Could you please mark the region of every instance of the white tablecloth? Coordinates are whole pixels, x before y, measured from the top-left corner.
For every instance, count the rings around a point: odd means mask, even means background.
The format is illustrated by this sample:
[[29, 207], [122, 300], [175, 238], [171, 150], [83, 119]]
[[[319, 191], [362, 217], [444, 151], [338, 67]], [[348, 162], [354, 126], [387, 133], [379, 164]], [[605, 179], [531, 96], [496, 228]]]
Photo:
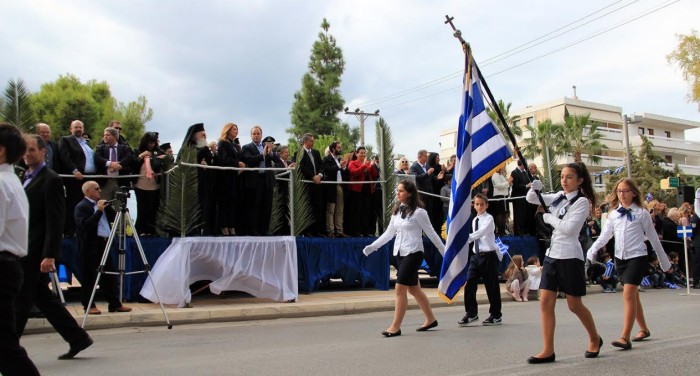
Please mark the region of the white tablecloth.
[[295, 238], [291, 236], [282, 237], [199, 237], [175, 238], [172, 243], [156, 262], [140, 293], [145, 298], [154, 302], [158, 300], [152, 286], [151, 277], [154, 282], [159, 296], [164, 304], [177, 304], [180, 308], [191, 301], [190, 284], [203, 280], [211, 280], [210, 290], [216, 294], [229, 290], [242, 291], [258, 297], [268, 298], [280, 301], [286, 301], [296, 299], [298, 295], [298, 281], [297, 252]]

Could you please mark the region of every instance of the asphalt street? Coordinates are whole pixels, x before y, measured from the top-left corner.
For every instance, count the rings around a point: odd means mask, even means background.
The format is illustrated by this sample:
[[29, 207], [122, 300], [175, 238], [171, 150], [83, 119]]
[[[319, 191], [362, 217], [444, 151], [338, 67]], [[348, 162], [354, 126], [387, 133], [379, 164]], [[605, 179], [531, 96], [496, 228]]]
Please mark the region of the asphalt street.
[[[436, 309], [439, 325], [435, 330], [419, 333], [414, 330], [424, 321], [419, 310], [409, 311], [402, 327], [403, 336], [385, 339], [380, 333], [390, 324], [391, 311], [341, 316], [185, 325], [168, 330], [163, 327], [131, 328], [90, 331], [96, 343], [73, 360], [57, 360], [56, 356], [66, 351], [68, 346], [57, 334], [38, 334], [23, 336], [22, 343], [44, 375], [338, 375], [614, 375], [696, 375], [700, 366], [700, 296], [681, 296], [679, 290], [655, 290], [641, 293], [652, 336], [646, 341], [634, 344], [633, 350], [623, 351], [610, 346], [610, 342], [619, 337], [622, 321], [622, 294], [597, 294], [586, 297], [584, 301], [591, 310], [604, 341], [600, 356], [595, 359], [584, 359], [587, 337], [583, 328], [561, 298], [557, 301], [556, 363], [544, 365], [528, 365], [525, 359], [539, 351], [541, 345], [539, 302], [518, 303], [510, 301], [503, 304], [504, 320], [501, 326], [488, 327], [477, 325], [461, 328], [456, 324], [464, 313], [462, 305]], [[488, 306], [481, 305], [479, 315], [482, 320], [488, 316]]]

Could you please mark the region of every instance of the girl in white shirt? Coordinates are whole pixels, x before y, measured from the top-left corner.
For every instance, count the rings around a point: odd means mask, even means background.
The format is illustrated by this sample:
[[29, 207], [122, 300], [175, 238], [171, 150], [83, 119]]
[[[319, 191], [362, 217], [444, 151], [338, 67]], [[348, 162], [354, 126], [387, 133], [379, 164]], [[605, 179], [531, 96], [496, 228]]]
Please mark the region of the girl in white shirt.
[[[617, 182], [610, 198], [610, 213], [599, 238], [590, 248], [587, 253], [587, 258], [594, 261], [596, 253], [615, 235], [615, 264], [619, 278], [623, 285], [624, 311], [624, 320], [621, 338], [611, 344], [624, 350], [631, 349], [631, 341], [642, 341], [651, 335], [646, 323], [639, 294], [639, 287], [648, 267], [648, 253], [645, 240], [649, 240], [660, 261], [663, 270], [669, 270], [671, 265], [658, 237], [651, 216], [642, 204], [640, 191], [634, 180], [625, 178]], [[638, 334], [630, 340], [631, 331], [636, 318], [640, 329]]]
[[422, 326], [415, 330], [424, 331], [436, 327], [438, 323], [432, 311], [428, 298], [422, 290], [418, 278], [418, 270], [423, 260], [423, 248], [422, 233], [424, 232], [442, 255], [445, 251], [444, 244], [431, 225], [428, 214], [419, 198], [415, 183], [404, 179], [398, 184], [397, 193], [397, 204], [394, 209], [390, 222], [385, 232], [371, 244], [364, 248], [363, 253], [369, 255], [396, 236], [392, 253], [397, 256], [398, 264], [396, 287], [396, 302], [393, 323], [381, 334], [387, 337], [401, 336], [401, 324], [407, 308], [407, 293], [411, 294], [416, 300], [426, 318]]
[[[555, 308], [558, 291], [565, 293], [569, 310], [577, 316], [589, 334], [589, 342], [584, 357], [589, 358], [597, 357], [603, 340], [599, 335], [591, 313], [583, 303], [582, 298], [586, 292], [583, 251], [578, 238], [589, 212], [589, 199], [595, 207], [595, 196], [590, 176], [583, 163], [571, 163], [562, 169], [561, 180], [562, 192], [542, 195], [551, 212], [543, 215], [543, 221], [554, 227], [550, 247], [546, 252], [540, 284], [543, 344], [543, 348], [540, 353], [528, 359], [528, 363], [533, 364], [555, 362], [554, 342], [555, 320]], [[542, 182], [534, 179], [525, 199], [531, 203], [539, 204], [536, 191], [541, 190]]]

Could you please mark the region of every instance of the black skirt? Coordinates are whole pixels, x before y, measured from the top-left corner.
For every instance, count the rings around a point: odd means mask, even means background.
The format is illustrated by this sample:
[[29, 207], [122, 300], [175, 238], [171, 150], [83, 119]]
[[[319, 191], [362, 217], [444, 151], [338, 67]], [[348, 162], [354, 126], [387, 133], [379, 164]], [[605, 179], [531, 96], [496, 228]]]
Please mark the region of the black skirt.
[[418, 271], [422, 263], [424, 254], [423, 252], [415, 252], [405, 256], [397, 256], [398, 266], [397, 278], [396, 283], [408, 286], [414, 286], [418, 284]]

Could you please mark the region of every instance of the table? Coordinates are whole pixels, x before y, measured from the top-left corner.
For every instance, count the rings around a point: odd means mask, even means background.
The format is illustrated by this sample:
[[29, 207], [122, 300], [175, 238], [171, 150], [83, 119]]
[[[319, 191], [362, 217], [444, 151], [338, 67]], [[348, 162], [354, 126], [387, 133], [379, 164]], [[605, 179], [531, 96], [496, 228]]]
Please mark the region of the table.
[[297, 249], [294, 236], [283, 237], [201, 237], [175, 238], [153, 267], [151, 278], [147, 279], [140, 293], [145, 298], [154, 302], [158, 300], [150, 280], [155, 284], [159, 297], [164, 304], [176, 304], [182, 308], [191, 301], [190, 284], [202, 280], [212, 281], [209, 287], [212, 293], [219, 294], [223, 291], [233, 290], [246, 292], [254, 296], [282, 301], [296, 300], [298, 292]]

